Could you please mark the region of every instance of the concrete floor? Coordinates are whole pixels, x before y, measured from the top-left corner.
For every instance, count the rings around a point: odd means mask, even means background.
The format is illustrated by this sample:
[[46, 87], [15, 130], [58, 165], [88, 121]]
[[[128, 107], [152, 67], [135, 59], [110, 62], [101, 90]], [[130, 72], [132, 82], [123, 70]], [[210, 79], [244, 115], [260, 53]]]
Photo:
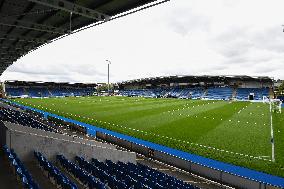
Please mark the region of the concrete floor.
[[17, 176], [13, 174], [12, 170], [9, 166], [8, 164], [8, 160], [6, 159], [4, 159], [4, 154], [1, 149], [0, 156], [0, 188], [3, 189], [17, 189], [21, 188], [21, 185], [19, 181], [17, 181], [16, 177]]
[[35, 162], [31, 162], [25, 163], [24, 164], [26, 168], [32, 176], [33, 178], [38, 184], [41, 189], [56, 189], [56, 185], [52, 184], [48, 178], [48, 177], [45, 176], [42, 170], [38, 167], [37, 162], [33, 161]]

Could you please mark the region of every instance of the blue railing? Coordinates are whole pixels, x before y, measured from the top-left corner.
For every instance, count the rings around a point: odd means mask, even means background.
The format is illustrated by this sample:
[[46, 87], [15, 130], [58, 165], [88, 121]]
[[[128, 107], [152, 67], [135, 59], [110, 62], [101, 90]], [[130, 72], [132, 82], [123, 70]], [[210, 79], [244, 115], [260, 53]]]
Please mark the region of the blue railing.
[[49, 116], [68, 122], [83, 126], [87, 128], [87, 133], [91, 135], [96, 136], [96, 132], [101, 132], [121, 139], [140, 145], [171, 155], [197, 164], [217, 170], [229, 173], [233, 175], [237, 175], [237, 176], [260, 182], [266, 184], [284, 188], [284, 178], [264, 173], [249, 169], [222, 162], [215, 160], [192, 154], [171, 148], [143, 140], [115, 132], [92, 125], [85, 123], [81, 122], [51, 113], [17, 103], [6, 99], [1, 100], [12, 103], [25, 109], [31, 110], [40, 113], [42, 113], [45, 117]]

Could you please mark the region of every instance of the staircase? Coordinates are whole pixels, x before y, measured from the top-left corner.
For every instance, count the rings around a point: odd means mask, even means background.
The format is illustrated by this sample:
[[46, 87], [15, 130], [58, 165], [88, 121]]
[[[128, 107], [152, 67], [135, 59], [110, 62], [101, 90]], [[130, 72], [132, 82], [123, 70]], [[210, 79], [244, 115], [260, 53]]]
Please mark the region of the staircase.
[[44, 175], [44, 171], [40, 169], [37, 165], [37, 162], [33, 161], [29, 162], [24, 163], [24, 164], [27, 169], [31, 174], [34, 180], [37, 182], [41, 189], [55, 189], [57, 188], [56, 185], [52, 184], [47, 176]]
[[24, 92], [24, 95], [29, 95], [28, 90], [25, 88], [23, 88]]
[[4, 158], [4, 153], [1, 149], [0, 152], [0, 184], [0, 188], [3, 189], [17, 189], [22, 188], [21, 184], [16, 180], [16, 176], [12, 171], [8, 164], [8, 160]]
[[270, 99], [274, 99], [274, 97], [275, 97], [273, 88], [271, 88], [273, 87], [269, 88], [269, 97]]
[[53, 96], [50, 90], [47, 88], [47, 90], [49, 94], [49, 96]]
[[237, 88], [235, 87], [233, 88], [232, 97], [233, 99], [236, 98], [237, 94]]
[[201, 96], [201, 98], [206, 97], [208, 94], [208, 89], [206, 88], [205, 87], [204, 92]]

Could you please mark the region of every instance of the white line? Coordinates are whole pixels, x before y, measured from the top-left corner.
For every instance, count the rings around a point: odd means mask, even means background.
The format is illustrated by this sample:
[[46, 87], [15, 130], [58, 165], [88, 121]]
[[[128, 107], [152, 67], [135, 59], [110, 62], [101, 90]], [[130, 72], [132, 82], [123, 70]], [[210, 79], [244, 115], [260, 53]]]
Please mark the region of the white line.
[[271, 137], [271, 143], [272, 147], [271, 145], [272, 149], [272, 161], [275, 162], [275, 153], [274, 138], [273, 124], [272, 111], [272, 104], [270, 100], [270, 123]]

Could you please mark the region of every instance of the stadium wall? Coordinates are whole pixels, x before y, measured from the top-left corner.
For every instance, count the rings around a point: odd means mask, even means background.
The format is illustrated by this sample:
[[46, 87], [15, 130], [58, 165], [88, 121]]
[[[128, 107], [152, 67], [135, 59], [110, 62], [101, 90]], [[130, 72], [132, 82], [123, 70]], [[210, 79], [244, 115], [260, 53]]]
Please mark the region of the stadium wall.
[[68, 158], [73, 159], [76, 155], [80, 155], [89, 160], [94, 157], [99, 160], [103, 161], [107, 159], [115, 162], [119, 161], [136, 163], [136, 154], [132, 152], [121, 151], [109, 144], [105, 144], [100, 142], [89, 141], [78, 139], [68, 140], [71, 138], [68, 136], [64, 136], [64, 135], [26, 127], [12, 123], [6, 122], [0, 122], [1, 140], [1, 145], [6, 145], [10, 148], [15, 150], [20, 159], [25, 162], [33, 161], [33, 154], [34, 150], [41, 151], [49, 160], [55, 161], [55, 156], [62, 153]]
[[200, 156], [181, 151], [164, 146], [125, 135], [111, 131], [81, 122], [46, 112], [6, 100], [4, 100], [26, 109], [41, 113], [46, 116], [54, 117], [68, 122], [86, 127], [88, 134], [101, 138], [108, 141], [125, 147], [143, 155], [162, 161], [166, 163], [191, 172], [215, 181], [239, 188], [254, 189], [265, 189], [284, 188], [284, 178], [271, 175], [249, 169], [218, 161]]

